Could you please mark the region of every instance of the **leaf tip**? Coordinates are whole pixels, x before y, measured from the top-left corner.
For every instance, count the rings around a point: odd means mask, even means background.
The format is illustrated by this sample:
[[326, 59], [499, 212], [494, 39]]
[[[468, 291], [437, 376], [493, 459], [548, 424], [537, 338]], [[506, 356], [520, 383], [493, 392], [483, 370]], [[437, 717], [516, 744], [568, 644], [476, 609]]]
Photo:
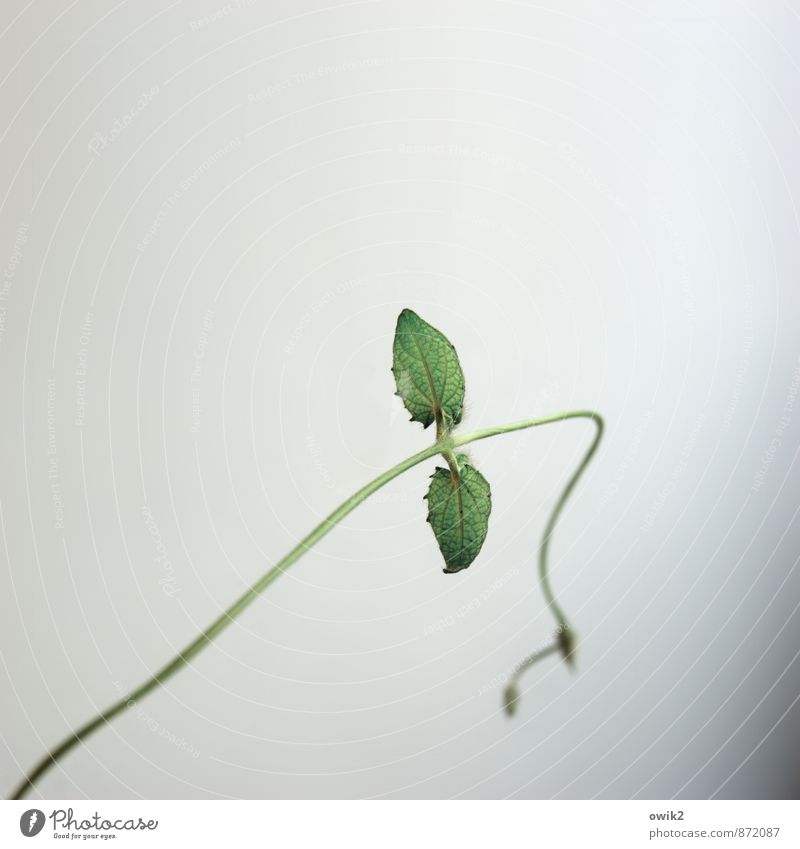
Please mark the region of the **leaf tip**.
[[420, 321], [419, 317], [414, 311], [409, 308], [405, 308], [399, 313], [397, 321], [397, 326], [400, 327], [403, 323], [414, 320]]

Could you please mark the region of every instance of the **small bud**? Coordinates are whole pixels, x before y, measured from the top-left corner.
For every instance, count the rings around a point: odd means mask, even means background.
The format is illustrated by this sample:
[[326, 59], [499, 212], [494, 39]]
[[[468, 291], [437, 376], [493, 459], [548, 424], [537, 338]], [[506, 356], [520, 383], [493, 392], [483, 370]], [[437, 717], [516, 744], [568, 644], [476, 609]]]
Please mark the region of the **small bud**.
[[505, 688], [503, 697], [504, 703], [504, 708], [506, 715], [510, 717], [515, 714], [520, 697], [520, 693], [515, 684], [511, 683]]
[[575, 645], [576, 639], [574, 633], [570, 628], [567, 623], [562, 623], [556, 631], [556, 640], [562, 655], [566, 663], [571, 669], [575, 669]]

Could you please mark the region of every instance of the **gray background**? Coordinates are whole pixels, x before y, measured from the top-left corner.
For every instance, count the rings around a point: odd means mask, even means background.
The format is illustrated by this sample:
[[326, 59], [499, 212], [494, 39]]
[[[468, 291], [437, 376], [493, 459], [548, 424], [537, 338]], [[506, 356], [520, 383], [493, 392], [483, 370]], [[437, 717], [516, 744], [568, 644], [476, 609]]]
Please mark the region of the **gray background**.
[[590, 438], [590, 425], [576, 422], [474, 445], [472, 457], [492, 483], [495, 507], [485, 548], [471, 570], [445, 577], [421, 501], [433, 463], [411, 471], [353, 514], [175, 680], [71, 754], [39, 787], [49, 797], [746, 797], [798, 795], [798, 449], [800, 438], [798, 155], [798, 11], [785, 3], [293, 2], [98, 2], [5, 4], [0, 39], [0, 201], [1, 581], [0, 784], [9, 789], [50, 744], [156, 669], [347, 495], [383, 469], [429, 443], [393, 395], [389, 353], [396, 315], [408, 305], [444, 331], [458, 348], [468, 383], [467, 428], [577, 407], [597, 408], [607, 416], [609, 436], [554, 539], [554, 583], [582, 641], [577, 675], [551, 659], [526, 677], [520, 715], [510, 722], [500, 713], [500, 678], [553, 628], [535, 579], [535, 550], [547, 513]]

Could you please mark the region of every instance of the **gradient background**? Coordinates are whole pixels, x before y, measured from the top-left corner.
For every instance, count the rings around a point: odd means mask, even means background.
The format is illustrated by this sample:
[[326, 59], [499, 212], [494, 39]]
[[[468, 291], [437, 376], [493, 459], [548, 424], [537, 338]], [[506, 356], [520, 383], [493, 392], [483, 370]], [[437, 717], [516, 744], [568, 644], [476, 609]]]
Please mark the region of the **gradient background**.
[[394, 319], [408, 305], [447, 334], [459, 351], [467, 382], [467, 429], [578, 407], [598, 408], [607, 418], [608, 436], [554, 537], [554, 584], [582, 642], [575, 676], [552, 658], [526, 676], [520, 714], [511, 722], [499, 711], [503, 675], [553, 629], [535, 580], [535, 551], [547, 513], [592, 436], [583, 421], [480, 443], [470, 453], [493, 487], [494, 510], [485, 549], [469, 571], [446, 577], [421, 502], [433, 463], [412, 470], [354, 513], [169, 685], [68, 756], [37, 788], [46, 797], [796, 797], [800, 788], [798, 448], [800, 444], [799, 223], [800, 13], [784, 2], [615, 3], [452, 2], [82, 2], [5, 2], [0, 43], [0, 255], [1, 531], [0, 785], [9, 790], [48, 747], [165, 662], [345, 496], [431, 439], [401, 409], [389, 370]]

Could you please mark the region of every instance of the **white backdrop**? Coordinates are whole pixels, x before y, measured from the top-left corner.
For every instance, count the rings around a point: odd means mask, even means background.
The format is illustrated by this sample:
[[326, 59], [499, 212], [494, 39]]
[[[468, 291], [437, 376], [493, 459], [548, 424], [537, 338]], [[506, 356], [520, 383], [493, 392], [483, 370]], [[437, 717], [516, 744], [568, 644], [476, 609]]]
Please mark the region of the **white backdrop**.
[[782, 3], [394, 2], [78, 2], [50, 8], [7, 2], [0, 42], [0, 203], [1, 581], [0, 780], [9, 790], [45, 749], [171, 657], [331, 509], [377, 473], [429, 443], [392, 394], [391, 343], [397, 313], [408, 305], [448, 335], [459, 352], [467, 381], [467, 428], [578, 407], [597, 408], [608, 420], [608, 437], [553, 538], [553, 582], [581, 640], [576, 675], [551, 658], [525, 678], [520, 714], [511, 722], [500, 711], [500, 676], [549, 634], [553, 624], [535, 581], [535, 551], [547, 513], [592, 435], [588, 423], [575, 422], [477, 444], [470, 453], [493, 487], [494, 510], [484, 551], [467, 572], [445, 576], [421, 499], [434, 464], [416, 468], [359, 509], [275, 585], [182, 674], [68, 757], [39, 786], [49, 797], [796, 797], [798, 790], [798, 450], [800, 431], [798, 312], [798, 13]]

